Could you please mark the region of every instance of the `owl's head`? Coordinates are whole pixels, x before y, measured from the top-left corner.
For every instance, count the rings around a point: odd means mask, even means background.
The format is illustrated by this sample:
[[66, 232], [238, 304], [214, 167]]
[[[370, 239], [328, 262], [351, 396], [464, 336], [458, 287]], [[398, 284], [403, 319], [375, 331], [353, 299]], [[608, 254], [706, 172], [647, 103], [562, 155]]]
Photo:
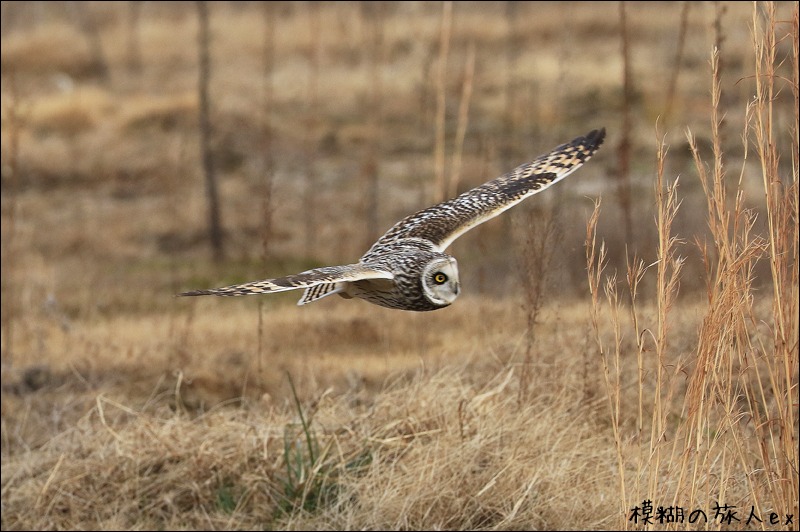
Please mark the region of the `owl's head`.
[[446, 255], [432, 259], [424, 268], [421, 281], [425, 297], [432, 303], [438, 307], [443, 307], [452, 304], [458, 296], [460, 289], [460, 285], [458, 273], [457, 262], [455, 258]]

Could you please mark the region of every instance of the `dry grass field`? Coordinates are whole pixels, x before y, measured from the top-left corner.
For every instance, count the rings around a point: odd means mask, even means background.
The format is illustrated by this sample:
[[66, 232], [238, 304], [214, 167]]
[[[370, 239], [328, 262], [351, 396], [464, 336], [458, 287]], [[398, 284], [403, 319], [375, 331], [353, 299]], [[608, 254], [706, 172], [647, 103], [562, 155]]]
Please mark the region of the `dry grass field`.
[[[3, 2], [2, 11], [2, 529], [700, 529], [798, 530], [798, 506], [798, 3], [274, 2], [208, 3], [209, 40], [203, 41], [199, 3]], [[377, 236], [405, 215], [486, 181], [569, 139], [606, 126], [606, 143], [592, 160], [565, 181], [463, 236], [449, 250], [459, 261], [463, 293], [450, 308], [414, 314], [334, 297], [297, 308], [298, 291], [253, 298], [175, 298], [178, 292], [294, 273], [315, 266], [354, 262]], [[205, 159], [217, 176], [221, 248], [211, 247]], [[200, 77], [204, 43], [209, 55], [208, 74]]]

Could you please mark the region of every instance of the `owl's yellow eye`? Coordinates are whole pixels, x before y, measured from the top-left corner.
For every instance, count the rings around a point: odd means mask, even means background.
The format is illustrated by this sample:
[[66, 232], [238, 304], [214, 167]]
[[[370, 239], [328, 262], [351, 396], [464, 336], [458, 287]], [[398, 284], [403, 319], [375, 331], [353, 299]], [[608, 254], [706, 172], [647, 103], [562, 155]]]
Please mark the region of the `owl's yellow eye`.
[[439, 272], [434, 275], [433, 279], [436, 284], [444, 284], [448, 279], [447, 275], [441, 272]]

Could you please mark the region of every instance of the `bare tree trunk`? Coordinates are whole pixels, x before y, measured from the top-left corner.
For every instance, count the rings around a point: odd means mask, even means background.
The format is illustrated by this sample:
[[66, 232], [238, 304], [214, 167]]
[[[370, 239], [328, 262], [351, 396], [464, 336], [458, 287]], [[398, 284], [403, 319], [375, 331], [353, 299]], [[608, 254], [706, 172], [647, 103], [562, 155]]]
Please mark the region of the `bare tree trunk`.
[[[318, 87], [321, 58], [321, 40], [320, 36], [321, 16], [319, 3], [311, 2], [308, 7], [309, 11], [309, 25], [311, 41], [309, 48], [309, 59], [310, 68], [308, 84], [309, 98], [309, 114], [307, 126], [307, 149], [311, 152], [315, 150], [319, 121]], [[317, 193], [318, 182], [315, 165], [312, 157], [308, 157], [307, 161], [306, 178], [303, 203], [305, 230], [305, 255], [308, 259], [317, 253], [315, 197]]]
[[434, 203], [446, 200], [447, 184], [445, 172], [446, 113], [446, 69], [451, 37], [453, 1], [446, 0], [443, 4], [442, 17], [436, 77], [436, 97], [435, 138], [434, 168], [435, 178]]
[[618, 162], [618, 172], [617, 195], [623, 216], [626, 242], [632, 243], [633, 231], [631, 207], [630, 165], [631, 153], [631, 105], [633, 97], [633, 91], [630, 67], [630, 51], [626, 7], [626, 1], [621, 1], [619, 5], [620, 13], [621, 50], [623, 63], [623, 85], [622, 126], [621, 137], [617, 148]]
[[[263, 166], [262, 219], [262, 261], [265, 266], [269, 261], [271, 255], [272, 231], [272, 210], [274, 173], [275, 169], [273, 149], [273, 137], [271, 121], [273, 108], [275, 51], [276, 13], [275, 2], [265, 2], [263, 6], [264, 28], [263, 58], [264, 62], [264, 75], [262, 115], [262, 162]], [[266, 336], [264, 314], [266, 298], [260, 298], [259, 303], [258, 319], [257, 362], [257, 374], [260, 382], [263, 382], [265, 367], [264, 361], [265, 341]]]
[[378, 154], [380, 150], [382, 119], [382, 93], [383, 89], [380, 68], [384, 58], [383, 43], [383, 29], [384, 3], [380, 2], [360, 3], [360, 9], [367, 26], [371, 28], [371, 33], [365, 45], [368, 56], [371, 83], [371, 94], [369, 103], [368, 122], [369, 138], [366, 157], [362, 166], [362, 176], [365, 182], [366, 197], [365, 214], [366, 229], [364, 234], [365, 240], [363, 249], [367, 250], [379, 236], [379, 171]]
[[264, 85], [262, 129], [262, 135], [263, 173], [264, 177], [262, 202], [262, 260], [266, 264], [270, 256], [270, 247], [272, 236], [272, 197], [274, 178], [274, 156], [272, 146], [273, 140], [271, 122], [273, 104], [274, 82], [273, 76], [275, 48], [276, 10], [273, 2], [266, 2], [263, 7], [264, 23]]
[[683, 1], [681, 11], [679, 27], [678, 39], [673, 67], [668, 84], [668, 90], [666, 98], [665, 111], [665, 122], [670, 125], [672, 118], [672, 112], [677, 89], [679, 75], [685, 49], [686, 37], [688, 25], [688, 18], [691, 5], [689, 1]]
[[19, 100], [15, 72], [11, 70], [3, 75], [3, 85], [7, 87], [7, 93], [3, 102], [4, 120], [7, 130], [7, 144], [4, 142], [3, 163], [8, 168], [8, 189], [3, 192], [3, 207], [4, 219], [2, 225], [3, 230], [1, 259], [2, 267], [2, 297], [0, 306], [3, 337], [2, 354], [2, 366], [12, 367], [14, 355], [14, 325], [17, 312], [16, 304], [17, 294], [15, 276], [17, 254], [15, 249], [16, 239], [16, 214], [18, 206], [19, 156], [20, 130], [22, 126], [22, 119], [20, 115]]
[[454, 144], [454, 150], [448, 187], [447, 197], [454, 197], [458, 194], [458, 190], [460, 185], [463, 150], [467, 129], [468, 122], [469, 108], [472, 92], [474, 77], [475, 55], [475, 47], [474, 41], [469, 44], [466, 62], [461, 98], [459, 105], [458, 117], [456, 134]]
[[140, 38], [140, 32], [141, 26], [140, 21], [143, 2], [140, 0], [133, 0], [128, 2], [128, 37], [126, 55], [127, 68], [130, 74], [139, 74], [142, 69], [142, 62]]
[[[420, 80], [417, 86], [418, 107], [416, 115], [417, 119], [415, 125], [418, 137], [422, 139], [428, 139], [430, 132], [430, 124], [435, 118], [435, 101], [434, 87], [428, 80], [433, 74], [433, 68], [436, 55], [436, 47], [431, 41], [431, 45], [426, 46], [425, 53], [421, 55], [420, 72]], [[420, 208], [431, 204], [431, 198], [435, 196], [436, 192], [429, 193], [427, 176], [431, 175], [428, 163], [424, 158], [418, 157], [412, 163], [412, 175], [419, 176], [418, 183], [418, 195], [416, 201]], [[410, 24], [414, 41], [428, 42], [424, 37], [421, 29], [424, 25], [423, 21], [427, 16], [425, 6], [419, 4], [413, 13], [413, 19]]]
[[[503, 127], [502, 135], [498, 138], [493, 151], [503, 161], [520, 159], [518, 107], [518, 94], [520, 85], [519, 52], [519, 41], [518, 32], [520, 12], [519, 2], [513, 1], [506, 1], [504, 7], [506, 27], [505, 45], [503, 53], [505, 72], [504, 100]], [[494, 236], [495, 240], [492, 244], [499, 245], [501, 250], [510, 249], [514, 244], [514, 229], [513, 225], [516, 212], [508, 216], [501, 216], [497, 223], [501, 226], [498, 232]]]
[[87, 2], [74, 1], [68, 2], [68, 6], [81, 31], [86, 39], [92, 59], [92, 70], [102, 82], [107, 83], [110, 79], [108, 63], [105, 56], [97, 27], [92, 17], [87, 8]]
[[213, 161], [213, 156], [210, 144], [212, 135], [209, 111], [209, 101], [208, 90], [210, 78], [209, 41], [209, 16], [207, 2], [198, 0], [197, 5], [199, 21], [198, 49], [199, 53], [199, 77], [198, 81], [199, 99], [199, 117], [202, 163], [205, 177], [208, 206], [209, 236], [214, 261], [218, 262], [222, 260], [224, 255], [217, 181]]

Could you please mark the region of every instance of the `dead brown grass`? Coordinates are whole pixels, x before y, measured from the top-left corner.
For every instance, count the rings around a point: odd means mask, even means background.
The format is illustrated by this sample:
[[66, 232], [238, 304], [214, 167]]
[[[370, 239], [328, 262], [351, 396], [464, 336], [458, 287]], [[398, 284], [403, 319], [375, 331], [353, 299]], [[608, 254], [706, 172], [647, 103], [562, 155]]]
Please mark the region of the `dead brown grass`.
[[[2, 271], [2, 529], [597, 529], [632, 528], [631, 509], [645, 502], [713, 513], [713, 503], [734, 505], [743, 521], [753, 506], [761, 516], [797, 513], [798, 369], [797, 4], [730, 4], [722, 18], [714, 7], [629, 3], [626, 12], [632, 92], [622, 95], [618, 12], [602, 4], [516, 4], [514, 24], [502, 3], [453, 3], [447, 66], [436, 86], [435, 68], [441, 35], [441, 4], [387, 3], [381, 11], [381, 54], [364, 54], [363, 43], [375, 41], [371, 20], [349, 3], [317, 3], [318, 31], [309, 31], [307, 5], [273, 5], [267, 74], [262, 7], [210, 3], [212, 120], [228, 259], [217, 267], [207, 257], [196, 117], [196, 20], [193, 7], [147, 2], [139, 13], [141, 69], [130, 69], [125, 5], [88, 3], [111, 72], [108, 81], [98, 79], [84, 37], [61, 3], [3, 3]], [[613, 156], [604, 151], [560, 189], [560, 206], [545, 224], [539, 210], [512, 212], [467, 234], [454, 245], [466, 293], [449, 309], [428, 314], [403, 313], [331, 298], [297, 309], [292, 293], [254, 300], [175, 300], [180, 290], [218, 285], [354, 260], [369, 229], [349, 222], [362, 209], [365, 160], [379, 171], [376, 222], [382, 230], [435, 195], [435, 145], [454, 155], [459, 190], [474, 185], [591, 127], [605, 125], [614, 141], [624, 96], [631, 112], [629, 161], [635, 242], [626, 241], [608, 193]], [[316, 166], [314, 257], [304, 251], [304, 173], [310, 161]], [[535, 257], [530, 233], [552, 223], [558, 239]], [[269, 264], [263, 264], [263, 197], [267, 181], [270, 195]], [[520, 264], [534, 272], [533, 258], [551, 265], [519, 294]], [[380, 143], [370, 143], [376, 119], [367, 115], [380, 87]], [[713, 38], [721, 43], [724, 70], [708, 65]], [[315, 76], [316, 104], [308, 103], [309, 74]], [[499, 58], [514, 49], [512, 76]], [[509, 113], [517, 126], [497, 138]], [[273, 160], [262, 163], [265, 130]], [[601, 211], [583, 196], [604, 196]], [[747, 528], [743, 522], [709, 528]], [[509, 82], [515, 95], [505, 109]]]
[[[273, 523], [289, 529], [420, 528], [475, 528], [566, 527], [575, 520], [597, 529], [609, 524], [604, 497], [579, 502], [571, 492], [574, 484], [603, 494], [614, 480], [602, 454], [610, 449], [591, 419], [580, 413], [571, 393], [543, 394], [534, 402], [518, 405], [513, 366], [483, 366], [495, 377], [480, 383], [464, 381], [466, 366], [455, 364], [443, 370], [428, 372], [391, 384], [366, 404], [350, 394], [336, 397], [322, 392], [310, 404], [313, 431], [321, 449], [320, 467], [307, 472], [309, 485], [319, 476], [329, 498], [310, 505], [286, 498], [286, 445], [303, 445], [298, 419], [285, 407], [276, 408], [264, 401], [235, 408], [221, 406], [199, 417], [157, 406], [143, 413], [99, 394], [93, 409], [73, 427], [42, 446], [35, 456], [5, 470], [6, 486], [19, 486], [2, 493], [8, 507], [34, 504], [37, 510], [24, 516], [13, 512], [3, 523], [10, 528], [52, 525], [53, 514], [65, 516], [62, 526], [200, 528], [260, 528]], [[557, 429], [550, 424], [554, 416], [561, 418], [571, 413]]]

